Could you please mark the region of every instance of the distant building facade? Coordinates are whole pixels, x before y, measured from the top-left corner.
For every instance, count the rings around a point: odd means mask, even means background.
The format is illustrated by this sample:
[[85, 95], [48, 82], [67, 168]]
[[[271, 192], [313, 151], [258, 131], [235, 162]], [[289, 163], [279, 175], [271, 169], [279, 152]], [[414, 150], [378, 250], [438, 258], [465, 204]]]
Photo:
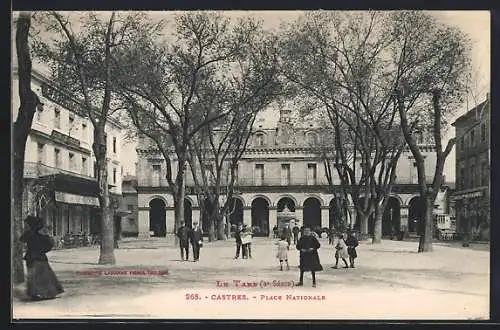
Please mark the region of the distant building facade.
[[[306, 127], [292, 124], [290, 110], [282, 110], [276, 127], [265, 128], [258, 123], [254, 129], [248, 146], [236, 169], [237, 175], [235, 201], [236, 205], [234, 213], [230, 217], [231, 223], [241, 222], [252, 226], [257, 234], [264, 236], [271, 236], [273, 227], [285, 216], [294, 218], [298, 224], [313, 227], [333, 227], [340, 216], [332, 193], [326, 177], [323, 161], [313, 146], [321, 140], [321, 133], [311, 125]], [[138, 209], [138, 226], [139, 236], [163, 236], [174, 231], [174, 209], [173, 198], [169, 191], [166, 179], [166, 165], [162, 156], [152, 142], [143, 137], [139, 139], [137, 150], [138, 155], [137, 174]], [[383, 218], [383, 235], [389, 235], [392, 230], [414, 233], [419, 232], [419, 220], [424, 217], [422, 200], [418, 195], [416, 163], [408, 150], [400, 158], [397, 170], [397, 178]], [[192, 174], [188, 171], [186, 178], [185, 218], [188, 225], [194, 220], [200, 221], [205, 232], [209, 230], [206, 216], [201, 213], [195, 192]], [[434, 146], [426, 143], [423, 135], [419, 140], [419, 145], [425, 158], [426, 173], [434, 173], [435, 159]], [[435, 214], [444, 214], [447, 208], [447, 188], [444, 184], [438, 195], [434, 209]], [[348, 222], [355, 227], [360, 227], [354, 208], [351, 202]], [[373, 232], [371, 223], [365, 228], [359, 228], [363, 232]], [[178, 164], [174, 161], [171, 168], [175, 174]], [[334, 178], [334, 184], [339, 185], [339, 178]], [[433, 178], [427, 177], [429, 183]]]
[[484, 239], [489, 238], [491, 189], [490, 182], [490, 106], [491, 108], [489, 93], [487, 99], [460, 117], [453, 123], [456, 133], [456, 191], [453, 197], [456, 209], [457, 229], [458, 234], [472, 233], [474, 237]]
[[[93, 140], [93, 125], [75, 100], [62, 104], [58, 88], [51, 83], [46, 77], [34, 69], [32, 75], [32, 89], [39, 97], [44, 106], [36, 111], [26, 145], [24, 171], [25, 190], [23, 203], [24, 215], [37, 213], [44, 218], [51, 234], [57, 238], [69, 234], [86, 233], [100, 233], [100, 224], [99, 203], [97, 197], [96, 163], [92, 148]], [[122, 138], [122, 127], [110, 117], [106, 126], [107, 141], [108, 181], [110, 189], [111, 207], [113, 208], [116, 224], [120, 215], [119, 207], [121, 196], [122, 179], [120, 146]], [[18, 83], [17, 71], [14, 71], [12, 85], [12, 103], [13, 121], [17, 116], [19, 106]]]

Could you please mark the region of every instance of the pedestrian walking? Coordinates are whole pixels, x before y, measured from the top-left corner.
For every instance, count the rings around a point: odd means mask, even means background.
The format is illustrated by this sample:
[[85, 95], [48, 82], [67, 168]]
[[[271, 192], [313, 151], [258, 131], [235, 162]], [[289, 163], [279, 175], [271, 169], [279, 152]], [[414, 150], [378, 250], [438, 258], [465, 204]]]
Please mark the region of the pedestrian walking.
[[298, 241], [296, 247], [300, 252], [300, 278], [297, 286], [303, 286], [303, 280], [304, 272], [311, 271], [312, 275], [313, 287], [316, 287], [316, 272], [324, 270], [320, 262], [319, 256], [317, 251], [320, 247], [319, 241], [311, 235], [311, 229], [306, 227], [304, 230], [304, 234]]
[[[186, 227], [184, 221], [179, 228], [177, 232], [177, 237], [179, 238], [179, 242], [181, 254], [181, 259], [182, 261], [187, 260], [185, 261], [189, 260], [189, 234], [190, 230]], [[186, 259], [184, 259], [184, 258], [184, 253], [185, 251]]]
[[298, 241], [298, 237], [299, 235], [300, 229], [297, 224], [295, 224], [292, 230], [293, 235], [294, 245], [296, 245]]
[[236, 254], [234, 258], [234, 259], [238, 259], [240, 255], [240, 250], [242, 253], [242, 237], [241, 239], [242, 226], [243, 225], [239, 224], [236, 226], [235, 233], [236, 250]]
[[50, 251], [54, 246], [54, 240], [49, 236], [44, 227], [44, 221], [40, 217], [28, 216], [24, 223], [29, 227], [20, 238], [20, 241], [26, 243], [26, 252], [24, 258], [27, 268], [28, 273], [26, 293], [33, 300], [40, 300], [53, 299], [59, 294], [63, 293], [64, 289], [50, 266], [46, 253]]
[[285, 236], [286, 240], [290, 247], [291, 244], [292, 234], [289, 223], [287, 223], [283, 229], [282, 231], [282, 235]]
[[355, 268], [354, 262], [357, 257], [357, 253], [356, 248], [359, 244], [354, 232], [350, 231], [348, 236], [346, 240], [346, 244], [347, 246], [350, 264], [350, 268]]
[[193, 222], [193, 227], [190, 232], [190, 239], [193, 250], [193, 254], [194, 262], [200, 261], [199, 260], [200, 249], [203, 245], [203, 233], [197, 222]]
[[283, 271], [283, 263], [284, 261], [286, 265], [286, 269], [289, 270], [290, 269], [288, 261], [288, 253], [289, 245], [286, 240], [284, 236], [283, 235], [277, 243], [276, 241], [277, 248], [277, 252], [276, 256], [280, 263], [280, 271]]
[[331, 267], [337, 270], [338, 266], [339, 259], [342, 259], [345, 264], [346, 265], [342, 268], [349, 268], [346, 258], [348, 258], [349, 257], [346, 243], [344, 239], [344, 235], [339, 233], [338, 237], [338, 241], [335, 248], [336, 248], [335, 258], [336, 260], [335, 266]]
[[245, 224], [242, 231], [241, 236], [242, 245], [243, 257], [245, 259], [249, 258], [251, 259], [252, 258], [251, 251], [252, 238], [253, 234], [252, 232], [252, 228], [248, 226]]

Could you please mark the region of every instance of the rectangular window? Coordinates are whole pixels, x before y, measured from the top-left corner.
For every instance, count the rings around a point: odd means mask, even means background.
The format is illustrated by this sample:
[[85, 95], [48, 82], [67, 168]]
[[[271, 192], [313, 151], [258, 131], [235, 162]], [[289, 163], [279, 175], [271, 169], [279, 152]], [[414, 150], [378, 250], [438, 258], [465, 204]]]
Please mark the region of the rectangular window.
[[87, 139], [87, 127], [86, 123], [82, 123], [82, 137], [81, 135], [82, 140], [86, 141]]
[[88, 168], [87, 159], [88, 158], [82, 157], [82, 158], [82, 173], [83, 175], [87, 175], [88, 171], [87, 166]]
[[310, 185], [315, 185], [317, 180], [317, 168], [316, 164], [312, 164], [312, 163], [307, 165], [307, 184]]
[[213, 168], [212, 164], [205, 164], [204, 169], [205, 173], [204, 173], [208, 184], [210, 185], [214, 184]]
[[75, 168], [75, 161], [74, 157], [75, 158], [73, 153], [69, 153], [69, 168], [72, 172]]
[[113, 153], [117, 154], [116, 153], [116, 144], [117, 140], [116, 142], [116, 137], [113, 137], [113, 143], [112, 141], [113, 145], [112, 144]]
[[115, 168], [113, 168], [113, 181], [114, 185], [116, 183], [117, 175], [117, 169]]
[[290, 183], [290, 164], [282, 164], [281, 167], [281, 184], [282, 186], [289, 185]]
[[60, 129], [61, 124], [60, 117], [60, 110], [59, 108], [55, 108], [54, 111], [54, 116], [55, 114], [54, 120], [54, 124], [55, 128]]
[[55, 150], [54, 148], [54, 165], [56, 168], [60, 168], [61, 167], [60, 160], [60, 150], [56, 148]]
[[255, 167], [255, 185], [259, 186], [264, 184], [264, 164], [256, 164]]
[[237, 186], [239, 180], [238, 177], [239, 172], [238, 174], [239, 167], [238, 169], [238, 164], [234, 165], [234, 182]]
[[470, 188], [471, 188], [475, 187], [476, 179], [475, 181], [476, 175], [476, 168], [475, 164], [472, 164], [470, 170]]
[[161, 165], [155, 164], [156, 165], [152, 165], [153, 169], [152, 178], [152, 185], [155, 186], [160, 186], [161, 169]]
[[481, 125], [481, 143], [485, 143], [486, 141], [486, 125], [487, 124], [483, 123]]
[[481, 186], [485, 186], [488, 185], [489, 178], [488, 165], [486, 162], [483, 162], [481, 168]]
[[134, 205], [130, 204], [128, 204], [127, 207], [128, 211], [131, 211], [131, 213], [134, 209]]
[[39, 143], [37, 145], [37, 162], [40, 163], [44, 163], [45, 161], [45, 150], [44, 145], [45, 144]]
[[474, 147], [475, 145], [475, 131], [473, 128], [470, 133], [470, 143], [471, 147]]

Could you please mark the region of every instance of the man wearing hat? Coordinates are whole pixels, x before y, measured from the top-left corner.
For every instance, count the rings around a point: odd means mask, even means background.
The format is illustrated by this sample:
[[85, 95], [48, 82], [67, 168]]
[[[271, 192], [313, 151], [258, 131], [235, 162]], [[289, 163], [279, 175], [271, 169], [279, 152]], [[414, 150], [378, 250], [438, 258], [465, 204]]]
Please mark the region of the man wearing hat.
[[199, 261], [199, 256], [200, 248], [202, 247], [203, 243], [203, 233], [197, 222], [193, 222], [193, 227], [190, 231], [190, 239], [193, 249], [193, 257], [195, 262]]

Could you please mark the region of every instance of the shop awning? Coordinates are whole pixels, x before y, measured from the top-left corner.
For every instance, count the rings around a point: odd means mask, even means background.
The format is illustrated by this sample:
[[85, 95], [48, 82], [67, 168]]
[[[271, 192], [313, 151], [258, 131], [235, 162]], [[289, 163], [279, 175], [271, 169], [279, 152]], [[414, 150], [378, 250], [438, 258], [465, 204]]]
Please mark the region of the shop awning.
[[99, 207], [99, 201], [97, 197], [87, 196], [80, 195], [57, 191], [55, 191], [55, 198], [56, 202], [66, 203], [67, 204], [86, 205], [95, 206]]

